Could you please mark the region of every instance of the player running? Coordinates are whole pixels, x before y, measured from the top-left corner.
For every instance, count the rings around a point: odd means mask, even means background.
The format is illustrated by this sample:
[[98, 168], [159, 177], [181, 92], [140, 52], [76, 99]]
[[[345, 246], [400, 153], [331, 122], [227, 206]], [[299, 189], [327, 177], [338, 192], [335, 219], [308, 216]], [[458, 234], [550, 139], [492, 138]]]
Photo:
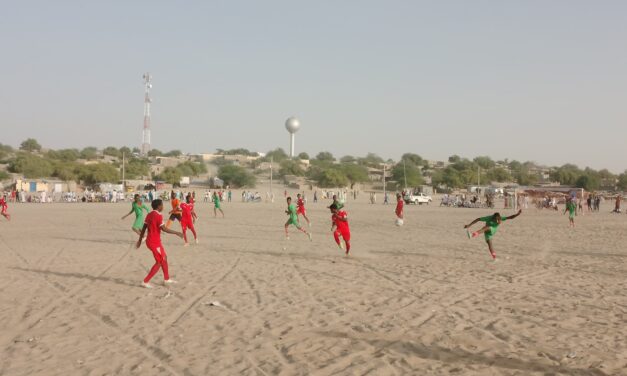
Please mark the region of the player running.
[[[469, 224], [464, 226], [465, 229], [467, 229], [467, 234], [470, 239], [470, 237], [474, 238], [478, 236], [483, 233], [491, 255], [494, 260], [496, 260], [496, 255], [493, 248], [492, 239], [496, 233], [501, 223], [507, 220], [511, 220], [517, 217], [521, 214], [522, 210], [519, 210], [518, 213], [508, 217], [503, 217], [498, 213], [493, 214], [492, 216], [488, 216], [475, 219], [474, 221]], [[477, 222], [485, 222], [486, 225], [479, 230], [471, 234], [469, 228]]]
[[310, 241], [312, 240], [312, 234], [303, 229], [299, 222], [297, 211], [296, 207], [292, 203], [291, 197], [287, 197], [287, 203], [288, 207], [285, 213], [290, 216], [284, 226], [285, 230], [286, 239], [289, 240], [289, 236], [288, 229], [289, 225], [294, 225], [297, 229], [305, 234], [309, 237]]
[[188, 194], [186, 198], [186, 202], [180, 205], [182, 212], [181, 226], [182, 230], [183, 238], [185, 242], [184, 246], [186, 247], [189, 246], [186, 233], [188, 228], [192, 232], [196, 244], [198, 244], [198, 238], [195, 230], [193, 214], [194, 214], [194, 205], [192, 196]]
[[340, 235], [342, 237], [346, 245], [346, 249], [345, 254], [348, 255], [350, 250], [350, 240], [351, 236], [348, 221], [348, 217], [346, 211], [340, 210], [335, 205], [331, 205], [330, 208], [332, 215], [332, 224], [331, 231], [333, 232], [334, 238], [340, 249], [343, 249], [340, 239]]
[[148, 274], [142, 282], [142, 286], [146, 288], [150, 288], [154, 287], [149, 282], [161, 268], [163, 271], [165, 284], [176, 283], [176, 281], [170, 279], [168, 269], [167, 256], [161, 241], [161, 231], [167, 233], [176, 235], [183, 238], [183, 233], [168, 229], [163, 223], [163, 218], [161, 214], [163, 210], [163, 202], [159, 199], [155, 199], [151, 205], [153, 210], [146, 216], [145, 223], [139, 235], [139, 240], [137, 241], [136, 248], [140, 248], [145, 233], [148, 232], [146, 239], [146, 245], [152, 252], [155, 259], [155, 263]]
[[176, 193], [173, 191], [171, 191], [171, 203], [172, 209], [169, 214], [170, 214], [170, 216], [166, 224], [165, 228], [170, 228], [171, 225], [174, 220], [179, 220], [177, 221], [181, 222], [182, 215], [182, 212], [180, 208], [180, 201], [177, 197]]
[[149, 207], [143, 203], [141, 198], [139, 194], [134, 194], [134, 200], [132, 203], [132, 207], [130, 212], [121, 218], [123, 220], [127, 218], [130, 214], [135, 213], [136, 218], [132, 226], [132, 231], [139, 235], [143, 227], [145, 219], [145, 215], [151, 211]]
[[7, 213], [8, 208], [8, 204], [7, 204], [5, 195], [1, 195], [0, 198], [0, 214], [5, 217], [9, 222], [11, 218], [10, 214]]
[[309, 227], [311, 227], [311, 223], [306, 214], [305, 204], [304, 200], [301, 195], [302, 194], [297, 194], [297, 215], [302, 215], [305, 219], [308, 224]]
[[217, 217], [217, 212], [218, 210], [221, 212], [223, 219], [225, 215], [223, 211], [221, 208], [221, 200], [217, 192], [214, 191], [213, 197], [214, 207], [214, 217]]
[[577, 207], [573, 199], [568, 199], [563, 213], [564, 215], [568, 210], [569, 214], [569, 226], [574, 228], [575, 226], [575, 221], [574, 221], [576, 214]]

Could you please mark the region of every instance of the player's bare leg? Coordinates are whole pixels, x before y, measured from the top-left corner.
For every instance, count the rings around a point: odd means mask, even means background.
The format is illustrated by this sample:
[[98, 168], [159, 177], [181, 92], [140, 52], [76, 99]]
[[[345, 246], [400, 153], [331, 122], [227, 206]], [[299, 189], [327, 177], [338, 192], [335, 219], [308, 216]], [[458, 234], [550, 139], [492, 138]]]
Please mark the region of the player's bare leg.
[[492, 240], [490, 239], [489, 239], [485, 241], [488, 245], [489, 251], [493, 260], [496, 260], [496, 255], [493, 248]]
[[490, 228], [489, 226], [485, 226], [478, 230], [479, 231], [474, 232], [471, 234], [472, 238], [475, 238], [491, 229]]

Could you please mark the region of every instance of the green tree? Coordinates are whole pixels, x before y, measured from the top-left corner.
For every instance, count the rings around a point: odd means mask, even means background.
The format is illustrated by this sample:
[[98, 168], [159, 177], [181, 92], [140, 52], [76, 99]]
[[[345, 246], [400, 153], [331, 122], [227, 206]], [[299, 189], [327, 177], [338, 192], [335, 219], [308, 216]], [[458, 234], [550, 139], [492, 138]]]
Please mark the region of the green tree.
[[563, 185], [571, 186], [575, 185], [577, 181], [583, 172], [579, 168], [578, 166], [570, 164], [566, 164], [562, 166], [554, 169], [549, 172], [549, 176], [551, 180], [556, 181]]
[[80, 158], [80, 152], [76, 149], [62, 149], [57, 151], [51, 150], [46, 153], [46, 157], [49, 159], [59, 160], [62, 161], [71, 162], [75, 161]]
[[298, 159], [303, 160], [309, 160], [310, 158], [310, 157], [306, 152], [302, 152], [298, 155]]
[[86, 185], [92, 185], [100, 183], [115, 183], [121, 180], [120, 177], [120, 172], [113, 165], [105, 163], [98, 163], [96, 164], [86, 165], [78, 167], [78, 178]]
[[393, 179], [397, 182], [399, 186], [405, 186], [405, 180], [407, 187], [417, 187], [424, 184], [424, 179], [419, 168], [413, 163], [405, 160], [405, 163], [401, 162], [397, 163], [392, 169], [392, 175]]
[[490, 169], [495, 167], [496, 164], [490, 157], [486, 156], [479, 156], [475, 158], [474, 158], [473, 162], [483, 169], [486, 170]]
[[433, 174], [432, 179], [432, 183], [436, 186], [443, 186], [450, 189], [457, 188], [461, 188], [464, 186], [464, 182], [461, 177], [459, 171], [454, 168], [450, 166], [441, 171], [437, 171]]
[[357, 158], [356, 158], [353, 156], [347, 155], [340, 158], [340, 160], [341, 163], [353, 163], [357, 162]]
[[530, 171], [523, 167], [523, 168], [514, 174], [514, 178], [518, 184], [524, 186], [528, 186], [535, 185], [538, 181], [539, 180], [537, 175], [530, 172]]
[[131, 157], [131, 158], [126, 161], [125, 172], [126, 178], [130, 179], [134, 179], [150, 175], [150, 168], [147, 160], [145, 159]]
[[619, 175], [618, 178], [617, 188], [620, 190], [625, 191], [627, 190], [627, 171], [625, 171], [625, 172]]
[[150, 157], [158, 157], [163, 156], [163, 154], [160, 150], [156, 149], [151, 149], [153, 150], [148, 151], [147, 156]]
[[281, 148], [277, 148], [277, 149], [270, 151], [266, 154], [265, 160], [268, 161], [272, 160], [277, 163], [279, 163], [283, 160], [288, 159], [288, 156], [285, 151]]
[[182, 176], [199, 176], [199, 175], [207, 172], [206, 164], [189, 161], [186, 161], [177, 165], [176, 169], [180, 172]]
[[337, 169], [325, 169], [318, 177], [317, 182], [319, 186], [324, 188], [339, 187], [346, 187], [349, 183], [348, 179], [343, 172]]
[[369, 167], [377, 167], [384, 162], [383, 158], [374, 153], [368, 153], [365, 157], [361, 158], [358, 159], [358, 163]]
[[448, 158], [449, 163], [456, 163], [460, 161], [462, 159], [457, 155], [453, 155]]
[[119, 154], [125, 156], [125, 158], [129, 158], [132, 156], [133, 152], [129, 147], [125, 146], [124, 146], [119, 149]]
[[3, 160], [13, 153], [13, 149], [12, 147], [8, 145], [4, 145], [0, 143], [0, 160]]
[[0, 181], [2, 181], [6, 180], [10, 178], [10, 175], [5, 171], [0, 171]]
[[178, 157], [182, 155], [182, 152], [179, 150], [172, 150], [164, 154], [164, 156], [169, 157]]
[[578, 178], [575, 184], [576, 187], [585, 189], [587, 191], [594, 191], [600, 188], [600, 180], [595, 174], [585, 173]]
[[78, 181], [78, 176], [77, 172], [78, 168], [75, 163], [62, 162], [60, 161], [55, 164], [53, 175], [54, 176], [64, 181]]
[[112, 146], [108, 146], [103, 150], [103, 154], [109, 156], [115, 157], [117, 158], [121, 158], [121, 154], [118, 148]]
[[488, 182], [507, 182], [512, 181], [512, 177], [510, 173], [508, 171], [503, 168], [499, 167], [489, 170], [486, 176], [488, 180]]
[[180, 184], [181, 179], [182, 175], [181, 173], [177, 168], [173, 167], [166, 167], [156, 178], [156, 180], [163, 181], [169, 184], [178, 185]]
[[31, 152], [37, 151], [37, 152], [41, 150], [41, 146], [36, 139], [32, 138], [29, 138], [22, 142], [20, 146], [20, 150]]
[[225, 182], [226, 185], [232, 186], [238, 188], [254, 187], [256, 183], [256, 177], [244, 168], [240, 166], [232, 165], [226, 165], [219, 168], [218, 177]]
[[316, 157], [316, 160], [321, 161], [326, 161], [331, 162], [335, 161], [335, 159], [332, 153], [324, 151], [323, 152], [319, 152]]
[[279, 173], [280, 176], [292, 175], [299, 176], [304, 176], [305, 172], [301, 166], [299, 162], [287, 159], [280, 162], [280, 166]]
[[21, 174], [27, 178], [43, 178], [52, 176], [54, 170], [51, 162], [35, 155], [24, 153], [19, 153], [16, 157], [9, 162], [9, 171]]
[[355, 184], [360, 183], [366, 182], [369, 180], [367, 168], [365, 166], [353, 164], [343, 164], [339, 166], [341, 170], [349, 181], [351, 189], [353, 188]]
[[412, 153], [406, 153], [402, 155], [401, 160], [402, 161], [410, 162], [415, 165], [418, 166], [423, 165], [423, 159], [420, 155]]
[[83, 159], [88, 160], [92, 160], [97, 159], [98, 155], [98, 151], [97, 148], [93, 147], [86, 147], [80, 151], [80, 158]]

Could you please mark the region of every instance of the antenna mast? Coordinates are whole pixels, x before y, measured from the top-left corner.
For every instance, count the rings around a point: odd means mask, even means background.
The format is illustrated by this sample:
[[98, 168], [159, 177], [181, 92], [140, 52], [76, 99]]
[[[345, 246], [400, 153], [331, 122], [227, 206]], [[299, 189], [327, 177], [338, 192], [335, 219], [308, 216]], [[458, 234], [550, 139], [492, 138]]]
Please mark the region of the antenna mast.
[[151, 103], [150, 90], [152, 87], [152, 82], [151, 84], [152, 77], [149, 73], [145, 73], [143, 77], [145, 89], [144, 110], [143, 132], [142, 136], [141, 155], [145, 157], [151, 148], [151, 133], [150, 124], [151, 120], [150, 109]]

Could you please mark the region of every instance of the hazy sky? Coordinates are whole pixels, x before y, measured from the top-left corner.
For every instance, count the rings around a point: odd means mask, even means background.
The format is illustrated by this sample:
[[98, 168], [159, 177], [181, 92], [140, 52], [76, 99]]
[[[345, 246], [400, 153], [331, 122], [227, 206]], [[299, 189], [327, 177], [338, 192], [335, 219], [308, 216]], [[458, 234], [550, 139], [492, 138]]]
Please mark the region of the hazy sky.
[[177, 148], [189, 152], [211, 152], [218, 148], [243, 147], [258, 151], [289, 146], [283, 121], [292, 114], [300, 117], [303, 127], [297, 135], [297, 152], [330, 151], [336, 155], [375, 153], [396, 159], [404, 152], [415, 152], [429, 159], [444, 159], [453, 154], [529, 160], [547, 164], [573, 163], [620, 172], [627, 167], [627, 1], [524, 0], [518, 1], [356, 1], [271, 1], [3, 1], [0, 16], [0, 142], [16, 145], [27, 137], [35, 137], [47, 148], [140, 145], [143, 111], [142, 73], [153, 73], [153, 147], [166, 150]]

